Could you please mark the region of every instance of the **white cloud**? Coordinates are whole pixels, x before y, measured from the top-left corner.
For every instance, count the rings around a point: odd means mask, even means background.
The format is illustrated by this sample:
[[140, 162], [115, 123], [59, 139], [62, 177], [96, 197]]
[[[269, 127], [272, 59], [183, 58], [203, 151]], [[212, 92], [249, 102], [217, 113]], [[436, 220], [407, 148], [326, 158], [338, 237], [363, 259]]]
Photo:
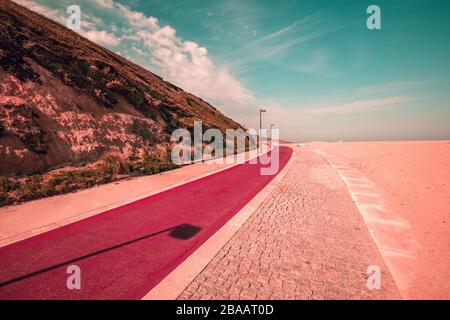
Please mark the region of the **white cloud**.
[[[92, 15], [87, 14], [82, 11], [82, 20], [81, 22], [82, 30], [76, 30], [79, 34], [100, 45], [112, 47], [116, 46], [120, 43], [121, 39], [117, 37], [112, 33], [102, 30], [97, 30], [95, 27], [102, 23], [101, 19]], [[45, 16], [63, 25], [66, 25], [66, 13], [57, 9], [52, 9], [33, 0], [15, 0], [13, 1], [33, 11]], [[96, 0], [97, 3], [103, 3], [106, 5], [113, 0]]]
[[120, 43], [120, 39], [115, 36], [114, 35], [103, 30], [101, 31], [93, 29], [86, 32], [81, 31], [79, 33], [88, 39], [100, 45], [105, 46], [109, 46], [113, 47], [118, 45]]
[[43, 5], [33, 0], [14, 0], [12, 1], [22, 6], [27, 8], [32, 11], [36, 12], [46, 17], [62, 24], [66, 21], [65, 17], [64, 17], [63, 13], [56, 9], [53, 9]]
[[[217, 105], [231, 116], [239, 116], [247, 109], [254, 107], [256, 100], [252, 92], [247, 89], [244, 84], [234, 77], [227, 66], [216, 65], [209, 55], [208, 50], [195, 42], [186, 40], [178, 36], [176, 30], [169, 25], [161, 26], [157, 18], [145, 15], [141, 12], [135, 11], [126, 6], [111, 0], [95, 0], [94, 2], [100, 9], [107, 9], [112, 18], [117, 15], [121, 20], [122, 28], [116, 28], [114, 24], [108, 25], [99, 18], [83, 12], [82, 30], [78, 33], [98, 44], [124, 53], [126, 57], [158, 74], [168, 81], [180, 87]], [[65, 24], [65, 12], [58, 10], [54, 10], [39, 4], [34, 0], [16, 0], [34, 11], [47, 12], [49, 17], [58, 19], [60, 23]], [[103, 26], [103, 30], [100, 30], [99, 24]]]
[[390, 92], [403, 90], [407, 89], [411, 89], [420, 85], [425, 84], [429, 82], [428, 80], [425, 80], [421, 81], [409, 81], [390, 83], [386, 84], [366, 86], [358, 89], [357, 92], [364, 95], [368, 95], [381, 94]]
[[[324, 11], [319, 11], [294, 22], [290, 25], [266, 35], [230, 52], [226, 57], [228, 60], [233, 61], [233, 69], [245, 70], [245, 66], [250, 63], [267, 60], [281, 62], [286, 60], [286, 56], [291, 52], [294, 47], [305, 44], [317, 39], [331, 34], [358, 22], [356, 21], [345, 21], [337, 24], [328, 19]], [[323, 57], [317, 57], [323, 61], [314, 61], [315, 65], [299, 65], [299, 69], [304, 69], [306, 73], [312, 73], [318, 71], [323, 74], [323, 68], [319, 64], [324, 64]], [[334, 75], [338, 73], [333, 70], [330, 75]], [[297, 70], [302, 72], [304, 70]]]
[[396, 97], [391, 97], [375, 99], [361, 100], [351, 102], [342, 104], [337, 104], [305, 109], [304, 112], [308, 114], [341, 114], [360, 113], [373, 112], [383, 110], [387, 108], [395, 105], [399, 105], [413, 100], [413, 98], [408, 96], [394, 96]]
[[143, 13], [131, 10], [126, 6], [119, 4], [117, 4], [113, 3], [120, 12], [128, 21], [132, 26], [139, 27], [148, 27], [154, 29], [158, 28], [158, 19], [154, 17], [146, 17]]
[[114, 8], [114, 5], [113, 0], [94, 0], [94, 2], [100, 6], [105, 8], [112, 9]]
[[81, 25], [84, 31], [85, 30], [89, 30], [96, 29], [96, 25], [97, 26], [103, 23], [102, 19], [101, 19], [98, 17], [90, 15], [84, 12], [82, 14]]
[[293, 71], [310, 74], [324, 74], [330, 70], [330, 55], [325, 51], [313, 51], [307, 60], [305, 58], [305, 62], [301, 62], [294, 65], [289, 66], [289, 70]]
[[288, 26], [274, 32], [256, 40], [255, 39], [255, 43], [260, 42], [262, 42], [274, 39], [283, 35], [299, 27], [300, 27], [313, 24], [315, 25], [317, 24], [316, 19], [320, 18], [319, 13], [315, 13], [313, 14], [305, 17], [294, 22]]
[[169, 81], [192, 93], [218, 104], [231, 110], [254, 104], [255, 99], [252, 93], [238, 80], [234, 77], [226, 66], [217, 66], [208, 54], [207, 49], [192, 41], [185, 40], [178, 36], [176, 30], [170, 26], [161, 26], [156, 18], [148, 17], [125, 6], [117, 3], [115, 5], [122, 18], [128, 23], [129, 31], [122, 39], [130, 42], [137, 60]]

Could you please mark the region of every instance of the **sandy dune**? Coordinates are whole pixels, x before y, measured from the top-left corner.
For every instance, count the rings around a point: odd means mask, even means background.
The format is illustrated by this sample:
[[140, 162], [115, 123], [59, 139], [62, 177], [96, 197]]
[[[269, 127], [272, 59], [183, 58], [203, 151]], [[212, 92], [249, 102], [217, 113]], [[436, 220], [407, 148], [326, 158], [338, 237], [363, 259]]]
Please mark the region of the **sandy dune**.
[[414, 263], [414, 267], [409, 270], [403, 270], [412, 280], [407, 291], [408, 298], [427, 298], [446, 299], [450, 298], [450, 168], [450, 141], [409, 141], [407, 142], [355, 142], [333, 143], [318, 142], [307, 144], [311, 148], [320, 150], [344, 162], [350, 167], [357, 170], [374, 183], [379, 190], [391, 209], [410, 224], [412, 233], [417, 243], [417, 255]]

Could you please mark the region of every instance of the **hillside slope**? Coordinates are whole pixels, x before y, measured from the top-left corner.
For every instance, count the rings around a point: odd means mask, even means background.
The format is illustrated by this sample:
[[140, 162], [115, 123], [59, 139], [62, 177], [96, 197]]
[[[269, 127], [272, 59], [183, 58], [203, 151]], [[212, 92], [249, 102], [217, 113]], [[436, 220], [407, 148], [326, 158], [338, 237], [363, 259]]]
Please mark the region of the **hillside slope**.
[[194, 120], [202, 120], [204, 129], [214, 127], [223, 131], [228, 128], [240, 128], [241, 126], [201, 99], [180, 89], [145, 69], [93, 43], [74, 32], [48, 19], [6, 0], [0, 1], [0, 175], [8, 177], [48, 172], [56, 167], [84, 165], [97, 162], [112, 155], [121, 158], [120, 167], [129, 166], [128, 162], [149, 160], [166, 163], [170, 149], [170, 135], [174, 129], [182, 127], [192, 129]]

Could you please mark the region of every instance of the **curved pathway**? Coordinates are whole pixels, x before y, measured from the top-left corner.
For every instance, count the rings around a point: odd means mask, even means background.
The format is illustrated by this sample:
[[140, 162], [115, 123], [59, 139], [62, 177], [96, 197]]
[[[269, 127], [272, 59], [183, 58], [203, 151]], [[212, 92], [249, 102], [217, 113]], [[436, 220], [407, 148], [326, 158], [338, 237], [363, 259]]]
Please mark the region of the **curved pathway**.
[[[89, 218], [31, 238], [0, 248], [0, 299], [137, 299], [141, 298], [221, 227], [275, 177], [260, 175], [261, 164], [244, 163], [226, 170]], [[77, 265], [81, 271], [81, 290], [68, 290], [66, 281], [70, 275], [66, 271], [70, 265]], [[285, 166], [292, 154], [292, 148], [280, 147], [280, 170]]]

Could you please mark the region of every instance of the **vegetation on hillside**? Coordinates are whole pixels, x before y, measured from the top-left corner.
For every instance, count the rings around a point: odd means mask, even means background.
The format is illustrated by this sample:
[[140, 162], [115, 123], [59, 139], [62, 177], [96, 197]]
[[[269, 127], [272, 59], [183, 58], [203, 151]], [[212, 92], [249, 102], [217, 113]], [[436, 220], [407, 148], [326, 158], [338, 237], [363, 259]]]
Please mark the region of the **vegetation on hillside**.
[[133, 176], [153, 174], [177, 167], [169, 161], [171, 143], [170, 136], [176, 128], [185, 128], [192, 132], [195, 119], [203, 121], [203, 129], [216, 128], [225, 133], [225, 129], [239, 129], [240, 125], [222, 114], [207, 102], [164, 80], [160, 77], [112, 52], [93, 43], [61, 25], [7, 0], [1, 0], [0, 5], [0, 68], [0, 151], [0, 206], [73, 191]]
[[156, 158], [146, 154], [142, 159], [123, 159], [114, 155], [109, 155], [97, 163], [78, 168], [74, 168], [57, 170], [44, 174], [37, 174], [19, 177], [12, 177], [0, 176], [0, 206], [8, 205], [13, 203], [17, 203], [70, 192], [135, 176], [156, 174], [165, 171], [174, 169], [178, 167], [171, 162], [163, 162]]

